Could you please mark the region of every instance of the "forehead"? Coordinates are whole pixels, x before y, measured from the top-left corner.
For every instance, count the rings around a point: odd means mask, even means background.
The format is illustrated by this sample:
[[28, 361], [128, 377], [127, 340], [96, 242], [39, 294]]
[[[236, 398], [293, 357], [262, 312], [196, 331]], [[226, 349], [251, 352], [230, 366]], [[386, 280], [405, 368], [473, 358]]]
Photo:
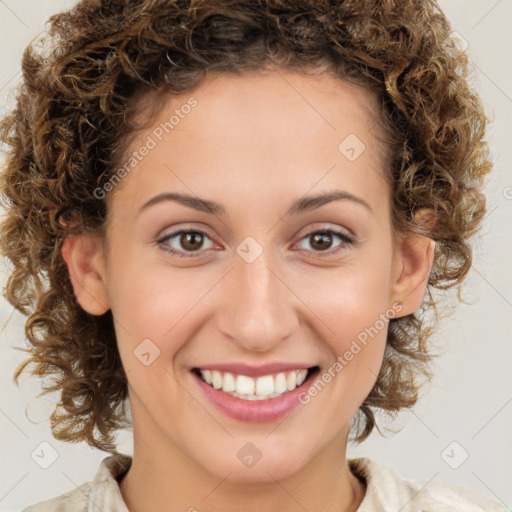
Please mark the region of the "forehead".
[[[288, 70], [275, 69], [245, 72], [241, 74], [213, 73], [192, 91], [171, 94], [162, 89], [155, 92], [138, 94], [135, 104], [135, 116], [142, 118], [151, 117], [154, 125], [169, 121], [169, 110], [174, 110], [181, 120], [185, 117], [191, 117], [191, 121], [179, 124], [193, 125], [198, 136], [197, 129], [202, 126], [206, 132], [214, 120], [219, 127], [229, 128], [237, 120], [269, 122], [268, 128], [279, 129], [292, 134], [308, 125], [313, 129], [329, 128], [340, 136], [350, 123], [355, 130], [359, 127], [375, 136], [380, 136], [378, 96], [368, 88], [334, 77], [327, 73], [305, 74]], [[193, 116], [189, 116], [190, 109], [182, 115], [182, 110], [193, 96], [200, 107], [193, 109]]]
[[177, 94], [152, 94], [143, 96], [138, 104], [138, 115], [151, 117], [152, 125], [138, 133], [125, 154], [125, 161], [145, 144], [152, 147], [123, 182], [123, 189], [127, 184], [133, 200], [159, 192], [162, 187], [189, 189], [211, 195], [235, 191], [246, 194], [250, 191], [280, 194], [292, 184], [297, 194], [302, 195], [316, 183], [322, 188], [345, 181], [355, 188], [366, 187], [367, 193], [379, 195], [384, 179], [383, 147], [379, 140], [380, 128], [377, 123], [378, 103], [375, 95], [363, 87], [325, 75], [311, 76], [281, 70], [277, 71], [245, 73], [241, 75], [221, 74], [212, 75], [193, 91]]

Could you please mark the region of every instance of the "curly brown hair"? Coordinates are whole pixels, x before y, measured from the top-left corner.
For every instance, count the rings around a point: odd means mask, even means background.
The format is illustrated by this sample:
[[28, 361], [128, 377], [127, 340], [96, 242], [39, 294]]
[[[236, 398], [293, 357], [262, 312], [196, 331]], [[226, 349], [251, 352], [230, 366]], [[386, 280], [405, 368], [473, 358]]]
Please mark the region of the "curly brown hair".
[[[417, 232], [437, 241], [423, 306], [413, 314], [390, 320], [383, 363], [374, 387], [356, 413], [356, 443], [367, 438], [377, 424], [375, 414], [378, 410], [391, 414], [416, 404], [421, 377], [432, 378], [430, 363], [434, 355], [427, 341], [439, 319], [432, 291], [461, 284], [470, 267], [472, 254], [468, 240], [477, 230], [485, 213], [484, 178], [492, 167], [484, 137], [487, 119], [479, 96], [469, 87], [467, 54], [450, 45], [452, 29], [441, 8], [432, 0], [81, 0], [71, 10], [51, 16], [47, 36], [28, 45], [22, 59], [23, 79], [17, 90], [15, 109], [0, 122], [0, 138], [7, 156], [1, 176], [1, 192], [8, 209], [0, 227], [1, 251], [14, 265], [6, 286], [6, 299], [27, 317], [25, 332], [31, 348], [21, 349], [32, 354], [15, 370], [15, 382], [30, 362], [32, 374], [53, 379], [43, 392], [60, 391], [60, 401], [50, 417], [54, 438], [72, 442], [83, 441], [108, 452], [115, 451], [113, 432], [128, 425], [124, 408], [127, 395], [127, 380], [118, 351], [111, 311], [96, 317], [85, 312], [77, 302], [61, 252], [62, 242], [69, 233], [104, 233], [109, 196], [100, 199], [92, 192], [106, 183], [120, 163], [130, 138], [140, 127], [135, 122], [138, 102], [151, 91], [180, 92], [194, 90], [211, 72], [241, 73], [271, 66], [306, 73], [316, 69], [372, 90], [382, 106], [379, 121], [385, 129], [393, 201], [392, 216], [394, 233]], [[413, 216], [419, 207], [432, 210], [436, 222], [420, 227]], [[434, 321], [428, 323], [422, 314], [435, 311]]]

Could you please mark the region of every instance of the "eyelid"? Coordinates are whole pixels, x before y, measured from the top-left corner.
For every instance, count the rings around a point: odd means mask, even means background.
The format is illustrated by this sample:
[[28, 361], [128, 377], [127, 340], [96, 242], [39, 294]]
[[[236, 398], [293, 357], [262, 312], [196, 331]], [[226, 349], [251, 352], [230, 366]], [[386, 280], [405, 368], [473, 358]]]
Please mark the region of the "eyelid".
[[343, 227], [324, 222], [325, 223], [318, 223], [311, 225], [303, 230], [299, 230], [296, 236], [301, 240], [306, 236], [314, 233], [321, 232], [332, 232], [337, 234], [342, 235], [347, 238], [354, 242], [355, 242], [355, 235], [352, 231], [347, 228], [343, 228]]

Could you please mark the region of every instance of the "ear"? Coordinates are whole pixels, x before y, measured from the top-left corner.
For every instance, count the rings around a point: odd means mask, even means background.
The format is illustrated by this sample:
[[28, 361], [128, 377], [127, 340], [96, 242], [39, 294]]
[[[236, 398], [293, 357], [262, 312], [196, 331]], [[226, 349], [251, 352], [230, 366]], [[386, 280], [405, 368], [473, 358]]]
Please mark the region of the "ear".
[[[401, 235], [398, 248], [395, 253], [393, 267], [391, 297], [391, 304], [398, 300], [402, 305], [401, 316], [405, 316], [417, 310], [423, 302], [427, 284], [434, 258], [435, 241], [426, 236], [411, 231]], [[433, 215], [425, 209], [421, 209], [415, 215], [416, 222], [424, 228], [431, 228], [434, 221]]]
[[105, 264], [103, 256], [103, 241], [101, 237], [92, 235], [68, 235], [64, 241], [61, 252], [66, 263], [76, 298], [81, 307], [87, 312], [94, 315], [101, 315], [110, 309], [106, 291], [105, 274]]

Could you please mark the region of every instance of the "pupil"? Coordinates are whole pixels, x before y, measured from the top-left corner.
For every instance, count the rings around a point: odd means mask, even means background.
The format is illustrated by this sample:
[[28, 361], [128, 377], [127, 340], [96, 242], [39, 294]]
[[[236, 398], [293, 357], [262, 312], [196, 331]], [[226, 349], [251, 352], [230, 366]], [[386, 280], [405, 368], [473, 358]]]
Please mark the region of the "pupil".
[[326, 233], [321, 233], [313, 235], [315, 245], [317, 241], [320, 240], [320, 248], [326, 248], [324, 244], [326, 243], [322, 244], [322, 240], [328, 244], [326, 245], [330, 245], [330, 239], [331, 235]]
[[[184, 233], [185, 239], [185, 243], [182, 242], [182, 246], [187, 250], [192, 250], [200, 248], [200, 247], [202, 243], [201, 234], [196, 232], [192, 232], [190, 233]], [[194, 244], [194, 237], [198, 236], [198, 243]], [[189, 246], [192, 245], [192, 247]], [[192, 240], [191, 242], [189, 241]]]

